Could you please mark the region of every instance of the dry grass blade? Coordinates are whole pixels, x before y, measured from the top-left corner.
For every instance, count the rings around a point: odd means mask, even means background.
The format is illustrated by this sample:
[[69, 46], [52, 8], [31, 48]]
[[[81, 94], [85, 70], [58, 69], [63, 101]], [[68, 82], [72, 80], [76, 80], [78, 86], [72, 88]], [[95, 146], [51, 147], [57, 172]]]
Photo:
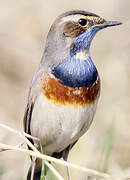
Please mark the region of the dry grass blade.
[[33, 140], [41, 141], [39, 139], [28, 134], [24, 132], [21, 132], [10, 127], [4, 124], [0, 123], [0, 127], [4, 128], [8, 130], [13, 133], [17, 134], [23, 138], [23, 136], [27, 137], [28, 138], [35, 139]]
[[[24, 132], [23, 133], [12, 128], [11, 128], [8, 126], [0, 123], [0, 127], [1, 127], [5, 128], [12, 132], [17, 134], [23, 138], [27, 144], [34, 152], [39, 153], [40, 153], [35, 147], [27, 138], [35, 139], [35, 140], [39, 141], [39, 139], [28, 134]], [[57, 172], [53, 166], [46, 161], [45, 162], [45, 163], [53, 173], [59, 180], [64, 180], [61, 175]], [[11, 150], [9, 149], [0, 148], [0, 152], [2, 152], [6, 150]], [[20, 148], [21, 147], [21, 143], [19, 146], [19, 144], [13, 147]]]
[[68, 162], [58, 159], [45, 155], [39, 152], [33, 145], [26, 137], [27, 137], [38, 140], [38, 139], [29, 135], [25, 133], [21, 133], [20, 131], [14, 130], [15, 129], [9, 127], [5, 125], [0, 123], [0, 127], [2, 127], [8, 129], [8, 130], [21, 136], [25, 141], [32, 149], [33, 151], [25, 149], [26, 148], [20, 148], [22, 147], [18, 145], [16, 146], [9, 145], [0, 143], [0, 152], [8, 150], [14, 150], [19, 151], [31, 156], [39, 158], [45, 160], [46, 165], [47, 165], [58, 178], [58, 179], [63, 180], [63, 179], [59, 173], [55, 170], [53, 166], [52, 166], [46, 161], [49, 161], [54, 162], [63, 166], [66, 166], [74, 168], [79, 170], [80, 171], [86, 172], [88, 176], [103, 178], [111, 180], [119, 180], [119, 178], [114, 177], [108, 174], [99, 172], [95, 170], [90, 169]]
[[111, 175], [103, 173], [101, 173], [97, 171], [90, 169], [79, 166], [78, 165], [63, 161], [64, 160], [61, 160], [45, 155], [38, 152], [36, 152], [22, 148], [16, 147], [18, 146], [13, 146], [0, 143], [0, 148], [4, 149], [5, 150], [14, 150], [22, 152], [28, 155], [43, 159], [44, 160], [45, 160], [57, 163], [61, 165], [66, 166], [72, 167], [78, 169], [80, 171], [86, 172], [87, 174], [88, 175], [97, 177], [108, 178], [108, 179], [111, 178], [111, 180], [117, 180], [111, 176]]

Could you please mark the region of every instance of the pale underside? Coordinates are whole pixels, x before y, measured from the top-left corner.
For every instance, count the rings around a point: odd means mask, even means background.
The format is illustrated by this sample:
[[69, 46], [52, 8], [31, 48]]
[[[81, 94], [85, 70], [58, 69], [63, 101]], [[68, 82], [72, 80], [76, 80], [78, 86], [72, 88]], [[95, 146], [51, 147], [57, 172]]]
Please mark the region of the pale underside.
[[35, 102], [32, 114], [31, 122], [30, 127], [31, 131], [31, 135], [39, 138], [43, 147], [43, 150], [45, 154], [51, 155], [55, 152], [60, 152], [65, 149], [68, 145], [72, 144], [82, 136], [87, 130], [91, 124], [92, 121], [96, 110], [98, 99], [93, 103], [89, 104], [84, 107], [80, 105], [75, 106], [71, 104], [65, 105], [59, 104], [47, 99], [44, 95], [44, 94], [40, 92]]

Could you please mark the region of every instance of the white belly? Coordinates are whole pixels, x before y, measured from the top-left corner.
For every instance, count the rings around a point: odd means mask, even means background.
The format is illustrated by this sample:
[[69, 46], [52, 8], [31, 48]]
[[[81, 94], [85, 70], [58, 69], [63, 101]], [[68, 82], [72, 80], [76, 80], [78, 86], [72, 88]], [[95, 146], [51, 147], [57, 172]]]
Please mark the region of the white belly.
[[46, 154], [50, 155], [54, 152], [59, 152], [66, 148], [68, 145], [74, 143], [81, 136], [86, 132], [90, 125], [93, 119], [94, 114], [95, 114], [97, 103], [98, 100], [95, 101], [94, 104], [88, 105], [85, 107], [80, 106], [80, 105], [76, 106], [70, 105], [65, 105], [55, 104], [51, 101], [46, 98], [43, 94], [40, 94], [37, 98], [34, 107], [32, 115], [31, 124], [31, 134], [36, 137], [38, 137], [41, 141], [42, 146], [43, 144], [43, 150]]

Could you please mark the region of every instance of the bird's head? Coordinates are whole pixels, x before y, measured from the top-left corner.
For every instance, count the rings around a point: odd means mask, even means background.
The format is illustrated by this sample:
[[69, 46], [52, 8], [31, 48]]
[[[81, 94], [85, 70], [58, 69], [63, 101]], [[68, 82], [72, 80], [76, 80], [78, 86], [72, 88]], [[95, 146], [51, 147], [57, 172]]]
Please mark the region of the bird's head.
[[[79, 82], [81, 80], [79, 77], [85, 77], [85, 83], [86, 81], [86, 76], [91, 76], [90, 79], [94, 79], [93, 78], [94, 75], [96, 80], [96, 77], [94, 73], [95, 73], [96, 69], [90, 58], [89, 53], [90, 46], [93, 38], [98, 31], [107, 27], [119, 25], [122, 23], [115, 21], [107, 21], [99, 16], [95, 14], [83, 11], [77, 10], [75, 11], [69, 11], [62, 14], [57, 18], [51, 27], [49, 32], [48, 34], [44, 55], [42, 61], [43, 65], [44, 63], [44, 68], [46, 67], [50, 67], [51, 71], [53, 68], [53, 73], [57, 78], [61, 78], [61, 76], [64, 76], [65, 82], [67, 78], [69, 78], [73, 80], [72, 75], [76, 76], [76, 79], [77, 77]], [[88, 85], [91, 86], [94, 80]], [[67, 77], [66, 74], [70, 74]], [[77, 60], [81, 60], [79, 61], [77, 63]], [[64, 84], [68, 84], [70, 83], [66, 83]], [[75, 86], [78, 84], [74, 85]]]
[[70, 54], [71, 55], [78, 53], [80, 50], [88, 52], [93, 38], [98, 31], [107, 27], [119, 25], [121, 24], [121, 22], [113, 21], [107, 21], [101, 17], [93, 13], [88, 12], [84, 11], [77, 10], [73, 11], [69, 11], [62, 14], [58, 17], [57, 18], [52, 25], [48, 34], [46, 46], [45, 50], [45, 54], [48, 56], [53, 56], [53, 62], [55, 57], [56, 61], [60, 61], [67, 58]]

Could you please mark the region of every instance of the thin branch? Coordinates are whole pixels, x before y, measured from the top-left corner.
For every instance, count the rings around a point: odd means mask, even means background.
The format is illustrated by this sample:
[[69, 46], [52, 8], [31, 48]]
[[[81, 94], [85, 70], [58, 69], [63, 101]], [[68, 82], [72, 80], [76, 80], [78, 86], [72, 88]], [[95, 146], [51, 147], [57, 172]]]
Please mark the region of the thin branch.
[[[17, 134], [23, 138], [27, 144], [34, 152], [39, 153], [40, 153], [35, 147], [26, 137], [31, 138], [31, 139], [39, 141], [39, 139], [28, 134], [24, 132], [22, 132], [15, 130], [14, 129], [9, 127], [6, 125], [0, 123], [0, 127], [6, 128], [7, 129], [12, 132]], [[45, 163], [54, 174], [59, 180], [64, 180], [61, 175], [57, 172], [53, 166], [46, 161], [45, 162]], [[19, 144], [13, 147], [20, 148]], [[4, 151], [6, 150], [5, 149], [1, 149], [0, 148], [0, 152]], [[10, 149], [6, 149], [7, 150], [8, 150]]]
[[54, 172], [56, 173], [54, 173], [60, 180], [64, 180], [63, 179], [61, 176], [55, 169], [52, 165], [47, 162], [48, 161], [54, 162], [63, 166], [66, 166], [74, 168], [87, 173], [87, 175], [91, 176], [96, 177], [104, 178], [112, 180], [119, 180], [119, 177], [114, 177], [108, 174], [99, 172], [95, 170], [90, 169], [85, 167], [82, 167], [78, 165], [68, 162], [58, 159], [45, 155], [39, 152], [35, 147], [27, 138], [29, 138], [33, 139], [37, 141], [39, 141], [39, 139], [28, 134], [27, 133], [18, 131], [5, 125], [0, 123], [0, 127], [1, 127], [5, 128], [14, 133], [17, 134], [23, 138], [27, 144], [33, 151], [22, 148], [21, 148], [23, 144], [21, 145], [13, 146], [5, 144], [0, 143], [0, 152], [8, 150], [14, 150], [22, 152], [31, 156], [39, 158], [45, 160], [46, 165]]
[[[24, 153], [28, 155], [36, 157], [42, 159], [49, 161], [54, 162], [63, 166], [67, 166], [72, 167], [87, 173], [90, 176], [92, 176], [111, 179], [112, 180], [116, 180], [115, 178], [110, 175], [105, 173], [101, 173], [97, 171], [83, 167], [80, 166], [72, 163], [68, 162], [58, 159], [42, 154], [39, 151], [39, 153], [29, 150], [17, 147], [18, 146], [13, 146], [5, 144], [0, 143], [0, 148], [4, 149], [5, 150], [16, 150]], [[119, 178], [117, 179], [119, 180]]]
[[50, 163], [47, 162], [49, 161], [44, 161], [44, 162], [49, 168], [56, 176], [59, 180], [65, 180], [63, 178], [56, 170]]
[[[60, 174], [56, 171], [54, 167], [45, 160], [44, 162], [54, 174], [59, 180], [64, 180]], [[31, 142], [25, 137], [23, 137], [28, 145], [28, 146], [32, 148], [33, 151], [39, 154], [41, 154]]]
[[24, 132], [21, 132], [10, 127], [4, 124], [0, 123], [0, 127], [4, 128], [10, 131], [11, 132], [15, 133], [16, 134], [17, 134], [23, 138], [23, 135], [28, 138], [35, 139], [33, 140], [41, 141], [39, 139], [28, 134]]

